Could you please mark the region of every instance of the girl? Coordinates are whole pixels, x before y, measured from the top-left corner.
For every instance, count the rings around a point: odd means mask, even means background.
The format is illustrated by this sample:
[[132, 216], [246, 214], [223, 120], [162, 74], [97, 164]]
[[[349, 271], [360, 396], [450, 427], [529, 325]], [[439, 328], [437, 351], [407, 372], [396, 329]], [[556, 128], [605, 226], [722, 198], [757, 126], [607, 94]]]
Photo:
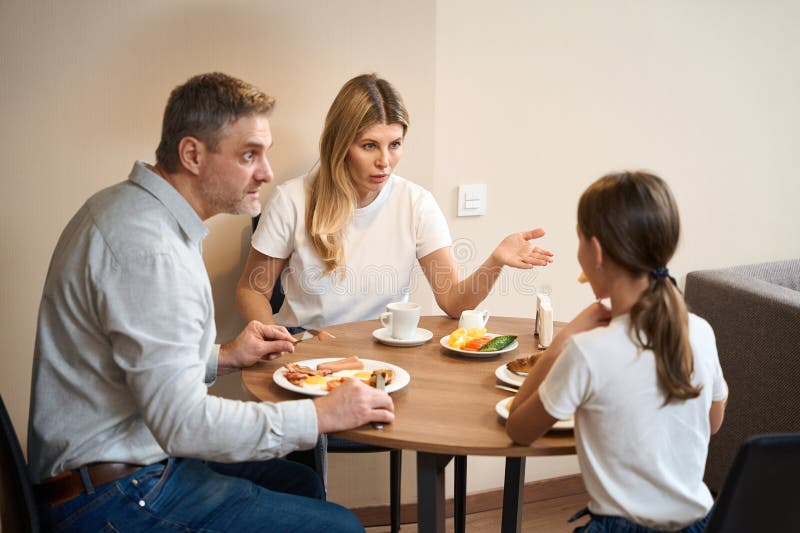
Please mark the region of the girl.
[[719, 364], [713, 331], [705, 320], [689, 312], [666, 267], [677, 246], [680, 226], [676, 203], [666, 183], [655, 175], [639, 172], [625, 172], [600, 178], [583, 193], [578, 206], [578, 260], [597, 298], [610, 298], [610, 311], [597, 301], [578, 315], [558, 335], [542, 355], [515, 398], [507, 424], [507, 432], [514, 441], [527, 445], [547, 431], [558, 420], [575, 416], [576, 447], [583, 478], [590, 497], [588, 508], [575, 516], [591, 513], [590, 522], [574, 531], [596, 532], [703, 531], [713, 500], [702, 480], [710, 435], [721, 427], [728, 390]]

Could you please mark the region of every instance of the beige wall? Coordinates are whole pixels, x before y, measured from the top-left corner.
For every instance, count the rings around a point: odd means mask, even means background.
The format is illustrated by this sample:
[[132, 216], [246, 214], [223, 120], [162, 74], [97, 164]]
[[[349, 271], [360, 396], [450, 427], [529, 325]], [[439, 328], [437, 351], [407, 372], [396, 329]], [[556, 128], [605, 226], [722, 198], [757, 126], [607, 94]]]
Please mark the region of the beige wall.
[[[401, 173], [432, 189], [450, 222], [453, 235], [473, 267], [507, 232], [540, 225], [549, 230], [544, 244], [556, 252], [558, 262], [544, 270], [506, 276], [485, 305], [495, 314], [531, 316], [531, 288], [552, 292], [557, 319], [566, 320], [591, 299], [588, 288], [576, 284], [574, 213], [578, 195], [594, 178], [611, 169], [645, 167], [662, 174], [672, 185], [683, 214], [684, 240], [671, 267], [680, 277], [695, 269], [800, 256], [796, 200], [800, 195], [797, 140], [800, 38], [795, 30], [800, 10], [794, 2], [668, 2], [657, 3], [609, 2], [458, 2], [453, 0], [396, 2], [255, 1], [34, 2], [0, 1], [0, 137], [4, 192], [0, 292], [4, 303], [0, 330], [4, 343], [0, 389], [24, 442], [37, 305], [50, 254], [63, 225], [90, 193], [125, 178], [134, 159], [150, 160], [158, 138], [161, 112], [170, 88], [197, 72], [219, 69], [252, 81], [277, 96], [279, 103], [271, 123], [276, 144], [270, 155], [279, 182], [311, 167], [324, 113], [340, 84], [356, 73], [378, 71], [401, 88], [413, 117]], [[216, 301], [220, 341], [228, 340], [240, 326], [231, 294], [246, 248], [249, 220], [222, 215], [211, 220], [205, 253]], [[388, 502], [385, 453], [331, 458], [331, 496], [348, 506]], [[490, 209], [485, 217], [455, 218], [455, 189], [459, 183], [488, 183]], [[470, 491], [500, 486], [497, 459], [470, 459]], [[574, 458], [529, 461], [528, 480], [578, 471]], [[412, 454], [406, 454], [404, 501], [414, 500]], [[239, 382], [225, 379], [216, 390], [235, 396]], [[423, 285], [414, 296], [434, 311], [429, 290]]]

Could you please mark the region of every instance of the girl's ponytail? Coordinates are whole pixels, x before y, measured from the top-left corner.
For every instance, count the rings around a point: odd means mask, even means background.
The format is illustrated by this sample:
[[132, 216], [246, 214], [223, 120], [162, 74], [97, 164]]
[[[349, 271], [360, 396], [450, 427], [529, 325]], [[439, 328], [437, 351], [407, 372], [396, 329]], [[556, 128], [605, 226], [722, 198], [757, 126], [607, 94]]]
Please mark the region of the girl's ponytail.
[[630, 311], [630, 323], [631, 333], [641, 348], [653, 351], [660, 381], [666, 392], [665, 405], [674, 398], [682, 400], [698, 397], [701, 387], [692, 385], [691, 380], [693, 372], [693, 355], [689, 340], [688, 323], [688, 313], [683, 297], [669, 277], [651, 274], [650, 285]]

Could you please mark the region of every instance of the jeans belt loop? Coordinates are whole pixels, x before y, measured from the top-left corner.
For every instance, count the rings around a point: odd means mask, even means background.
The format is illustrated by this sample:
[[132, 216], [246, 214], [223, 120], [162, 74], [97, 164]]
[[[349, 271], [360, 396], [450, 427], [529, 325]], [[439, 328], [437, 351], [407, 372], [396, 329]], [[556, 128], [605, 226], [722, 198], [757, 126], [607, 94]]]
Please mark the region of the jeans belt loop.
[[88, 467], [86, 465], [79, 467], [80, 476], [84, 486], [85, 490], [88, 495], [93, 495], [95, 491], [94, 490], [94, 486], [92, 482], [88, 471]]
[[588, 514], [590, 514], [588, 507], [584, 507], [584, 508], [575, 513], [572, 517], [568, 519], [568, 523], [574, 522], [575, 521]]

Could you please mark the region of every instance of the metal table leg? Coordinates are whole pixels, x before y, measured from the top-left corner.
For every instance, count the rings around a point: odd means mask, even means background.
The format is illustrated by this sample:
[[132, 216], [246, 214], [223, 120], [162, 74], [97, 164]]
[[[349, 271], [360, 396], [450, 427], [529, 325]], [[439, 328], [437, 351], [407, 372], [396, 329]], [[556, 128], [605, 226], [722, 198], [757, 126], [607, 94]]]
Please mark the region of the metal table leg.
[[445, 533], [445, 468], [454, 456], [422, 452], [417, 453], [418, 533]]
[[524, 486], [524, 480], [526, 457], [507, 457], [506, 459], [501, 530], [502, 533], [520, 533], [523, 506], [522, 501]]
[[465, 533], [466, 527], [466, 495], [467, 473], [467, 456], [455, 456], [454, 483], [454, 533]]

